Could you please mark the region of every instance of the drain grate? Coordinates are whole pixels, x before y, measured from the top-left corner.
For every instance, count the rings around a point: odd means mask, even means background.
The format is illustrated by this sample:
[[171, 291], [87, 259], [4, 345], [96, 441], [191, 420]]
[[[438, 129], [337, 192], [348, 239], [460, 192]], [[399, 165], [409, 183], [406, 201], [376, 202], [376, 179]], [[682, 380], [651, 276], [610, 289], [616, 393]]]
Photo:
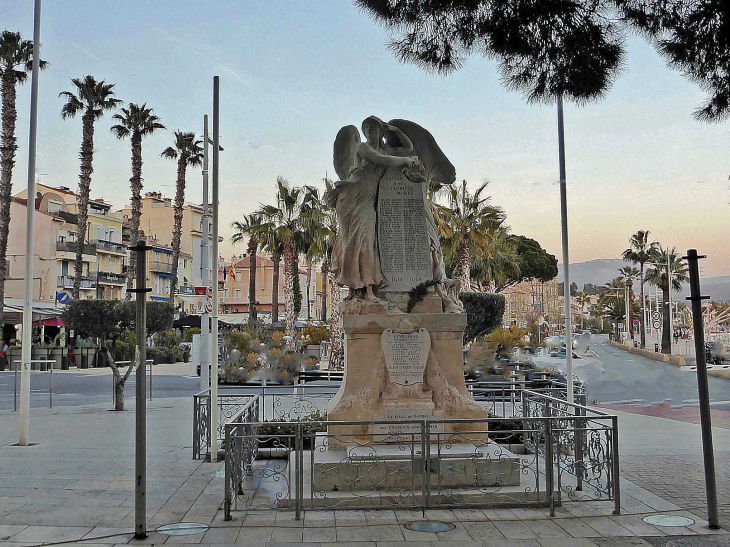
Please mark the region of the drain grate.
[[669, 515], [657, 514], [647, 516], [642, 519], [645, 522], [656, 526], [665, 527], [681, 527], [695, 524], [694, 520], [690, 518], [678, 515]]
[[413, 531], [422, 532], [429, 532], [433, 533], [438, 532], [443, 532], [450, 531], [456, 528], [455, 524], [443, 522], [413, 522], [405, 525], [405, 529], [406, 528]]
[[170, 524], [161, 526], [156, 529], [157, 532], [173, 536], [178, 536], [199, 534], [208, 530], [208, 525], [199, 523], [185, 522]]
[[730, 547], [730, 537], [725, 535], [717, 536], [712, 536], [702, 535], [700, 536], [686, 536], [684, 537], [671, 539], [667, 542], [666, 547]]

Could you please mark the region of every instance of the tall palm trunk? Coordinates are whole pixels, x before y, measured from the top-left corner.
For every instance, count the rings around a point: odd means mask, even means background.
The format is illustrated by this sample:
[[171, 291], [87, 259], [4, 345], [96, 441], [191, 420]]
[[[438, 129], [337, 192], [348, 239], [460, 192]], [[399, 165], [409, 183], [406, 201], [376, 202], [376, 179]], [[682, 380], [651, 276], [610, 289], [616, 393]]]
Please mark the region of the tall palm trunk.
[[249, 262], [249, 292], [248, 296], [249, 304], [249, 320], [248, 325], [250, 328], [254, 328], [257, 322], [256, 295], [257, 251], [258, 247], [258, 243], [256, 239], [250, 236], [248, 244]]
[[341, 300], [340, 289], [337, 284], [334, 272], [328, 270], [328, 276], [330, 293], [331, 305], [330, 333], [331, 345], [329, 367], [332, 370], [344, 370], [344, 352], [341, 341]]
[[459, 246], [458, 251], [459, 265], [458, 263], [459, 273], [458, 277], [461, 283], [461, 291], [471, 291], [470, 278], [470, 240], [471, 238], [469, 232], [464, 236], [463, 240]]
[[663, 302], [663, 322], [662, 335], [661, 352], [665, 354], [671, 354], [671, 337], [673, 333], [671, 331], [669, 303], [669, 286], [663, 282], [661, 286]]
[[640, 279], [641, 285], [640, 289], [641, 297], [641, 307], [642, 313], [640, 319], [640, 348], [645, 350], [646, 344], [646, 329], [645, 324], [646, 312], [645, 307], [646, 303], [644, 291], [644, 264], [643, 261], [640, 265]]
[[[6, 268], [6, 257], [10, 218], [10, 207], [12, 188], [12, 171], [15, 164], [15, 156], [17, 148], [17, 139], [15, 135], [15, 129], [17, 117], [16, 104], [16, 81], [12, 70], [7, 70], [3, 75], [0, 91], [2, 95], [2, 135], [0, 143], [0, 267], [0, 346], [4, 341], [3, 331], [4, 325], [3, 305], [4, 301], [4, 284], [7, 273]], [[30, 206], [30, 195], [28, 202]]]
[[279, 290], [278, 292], [280, 273], [280, 267], [281, 257], [279, 252], [273, 252], [272, 255], [273, 268], [272, 283], [272, 323], [276, 323], [279, 319], [278, 315], [279, 309]]
[[[142, 169], [141, 134], [136, 132], [131, 135], [132, 159], [132, 175], [130, 179], [131, 195], [131, 244], [136, 245], [139, 235], [139, 228], [141, 215], [142, 201], [141, 197], [142, 185], [142, 180], [141, 173]], [[132, 293], [133, 283], [136, 273], [136, 252], [131, 252], [127, 272], [127, 300], [131, 299]]]
[[[93, 170], [94, 111], [89, 108], [82, 117], [82, 142], [80, 154], [81, 166], [80, 164], [79, 186], [77, 232], [77, 246], [74, 270], [74, 281], [72, 295], [74, 299], [79, 299], [81, 280], [83, 269], [83, 252], [86, 236], [88, 217], [88, 205], [90, 193], [91, 177]], [[30, 207], [33, 196], [29, 196], [28, 202]]]
[[328, 279], [329, 265], [327, 260], [324, 260], [321, 266], [322, 280], [322, 296], [321, 319], [323, 322], [327, 320], [327, 307], [328, 297], [327, 293], [328, 289]]
[[186, 162], [182, 155], [178, 161], [176, 191], [174, 203], [174, 219], [172, 243], [172, 267], [170, 289], [170, 301], [174, 303], [174, 297], [177, 286], [177, 279], [178, 263], [180, 251], [184, 201], [185, 187]]
[[296, 317], [294, 299], [295, 252], [292, 242], [285, 242], [284, 247], [284, 290], [285, 302], [286, 324], [286, 335], [290, 337], [289, 345], [294, 347], [296, 340], [296, 328], [295, 323]]
[[306, 304], [307, 316], [307, 320], [311, 319], [310, 289], [312, 274], [312, 262], [311, 258], [307, 257], [306, 260], [306, 265], [307, 287], [305, 292], [305, 296], [307, 300]]

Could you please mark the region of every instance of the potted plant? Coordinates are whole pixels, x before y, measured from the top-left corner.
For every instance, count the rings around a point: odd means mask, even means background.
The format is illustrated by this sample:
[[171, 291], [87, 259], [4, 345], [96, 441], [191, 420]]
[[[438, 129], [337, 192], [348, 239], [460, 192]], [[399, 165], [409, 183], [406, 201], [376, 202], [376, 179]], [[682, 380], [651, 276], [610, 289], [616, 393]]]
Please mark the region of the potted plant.
[[9, 346], [6, 355], [8, 362], [10, 370], [20, 370], [20, 363], [15, 363], [21, 359], [21, 354], [22, 352], [20, 344], [17, 340], [13, 339], [9, 341]]
[[[49, 360], [50, 345], [43, 343], [37, 345], [32, 347], [32, 360]], [[43, 371], [47, 370], [48, 363], [31, 363], [31, 370], [39, 370]]]

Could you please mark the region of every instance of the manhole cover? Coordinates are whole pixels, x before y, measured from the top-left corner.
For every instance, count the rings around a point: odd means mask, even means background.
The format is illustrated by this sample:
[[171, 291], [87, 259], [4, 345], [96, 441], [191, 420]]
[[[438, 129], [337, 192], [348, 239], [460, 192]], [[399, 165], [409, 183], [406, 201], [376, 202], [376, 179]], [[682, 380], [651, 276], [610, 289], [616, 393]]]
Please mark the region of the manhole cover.
[[156, 530], [157, 532], [173, 536], [178, 536], [199, 534], [205, 532], [208, 528], [206, 524], [187, 522], [180, 522], [182, 523], [177, 523], [160, 526]]
[[709, 536], [703, 535], [701, 536], [688, 536], [680, 538], [671, 539], [667, 542], [666, 547], [726, 547], [730, 546], [730, 538], [727, 536]]
[[642, 519], [645, 522], [656, 526], [667, 527], [682, 527], [691, 525], [696, 522], [692, 519], [687, 517], [676, 515], [666, 515], [659, 514], [655, 515], [651, 515], [647, 516]]
[[440, 522], [413, 522], [405, 525], [405, 529], [406, 528], [413, 531], [422, 532], [429, 532], [433, 533], [438, 532], [444, 532], [452, 530], [456, 528], [454, 524], [450, 523]]
[[206, 474], [209, 476], [217, 478], [225, 478], [225, 471], [224, 469], [220, 469], [220, 470]]

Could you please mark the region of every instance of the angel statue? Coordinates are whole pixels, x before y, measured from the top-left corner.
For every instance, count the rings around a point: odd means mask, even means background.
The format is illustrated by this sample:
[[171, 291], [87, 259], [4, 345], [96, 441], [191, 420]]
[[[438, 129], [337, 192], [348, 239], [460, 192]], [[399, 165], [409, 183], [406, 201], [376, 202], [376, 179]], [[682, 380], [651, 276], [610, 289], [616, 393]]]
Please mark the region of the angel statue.
[[[339, 284], [350, 287], [352, 294], [363, 293], [367, 299], [377, 301], [374, 290], [407, 291], [424, 281], [435, 281], [440, 295], [444, 298], [442, 290], [447, 281], [436, 225], [428, 200], [428, 187], [430, 183], [451, 184], [455, 179], [455, 170], [428, 131], [414, 122], [398, 119], [386, 123], [375, 116], [370, 116], [361, 123], [366, 141], [362, 143], [357, 129], [354, 125], [345, 126], [338, 132], [334, 145], [334, 159], [335, 169], [340, 179], [327, 197], [329, 205], [336, 208], [339, 228], [332, 255], [333, 270]], [[409, 241], [395, 244], [400, 255], [393, 258], [392, 245], [382, 250], [378, 240], [392, 228], [395, 216], [400, 223], [397, 239]], [[390, 208], [380, 210], [385, 217], [378, 219], [378, 200], [384, 200], [386, 184], [398, 185], [398, 194], [404, 194], [410, 201], [387, 202]], [[404, 263], [415, 264], [421, 274], [401, 275], [393, 272]], [[417, 218], [410, 214], [405, 229], [401, 217], [406, 213], [393, 210], [392, 203], [418, 212]]]

